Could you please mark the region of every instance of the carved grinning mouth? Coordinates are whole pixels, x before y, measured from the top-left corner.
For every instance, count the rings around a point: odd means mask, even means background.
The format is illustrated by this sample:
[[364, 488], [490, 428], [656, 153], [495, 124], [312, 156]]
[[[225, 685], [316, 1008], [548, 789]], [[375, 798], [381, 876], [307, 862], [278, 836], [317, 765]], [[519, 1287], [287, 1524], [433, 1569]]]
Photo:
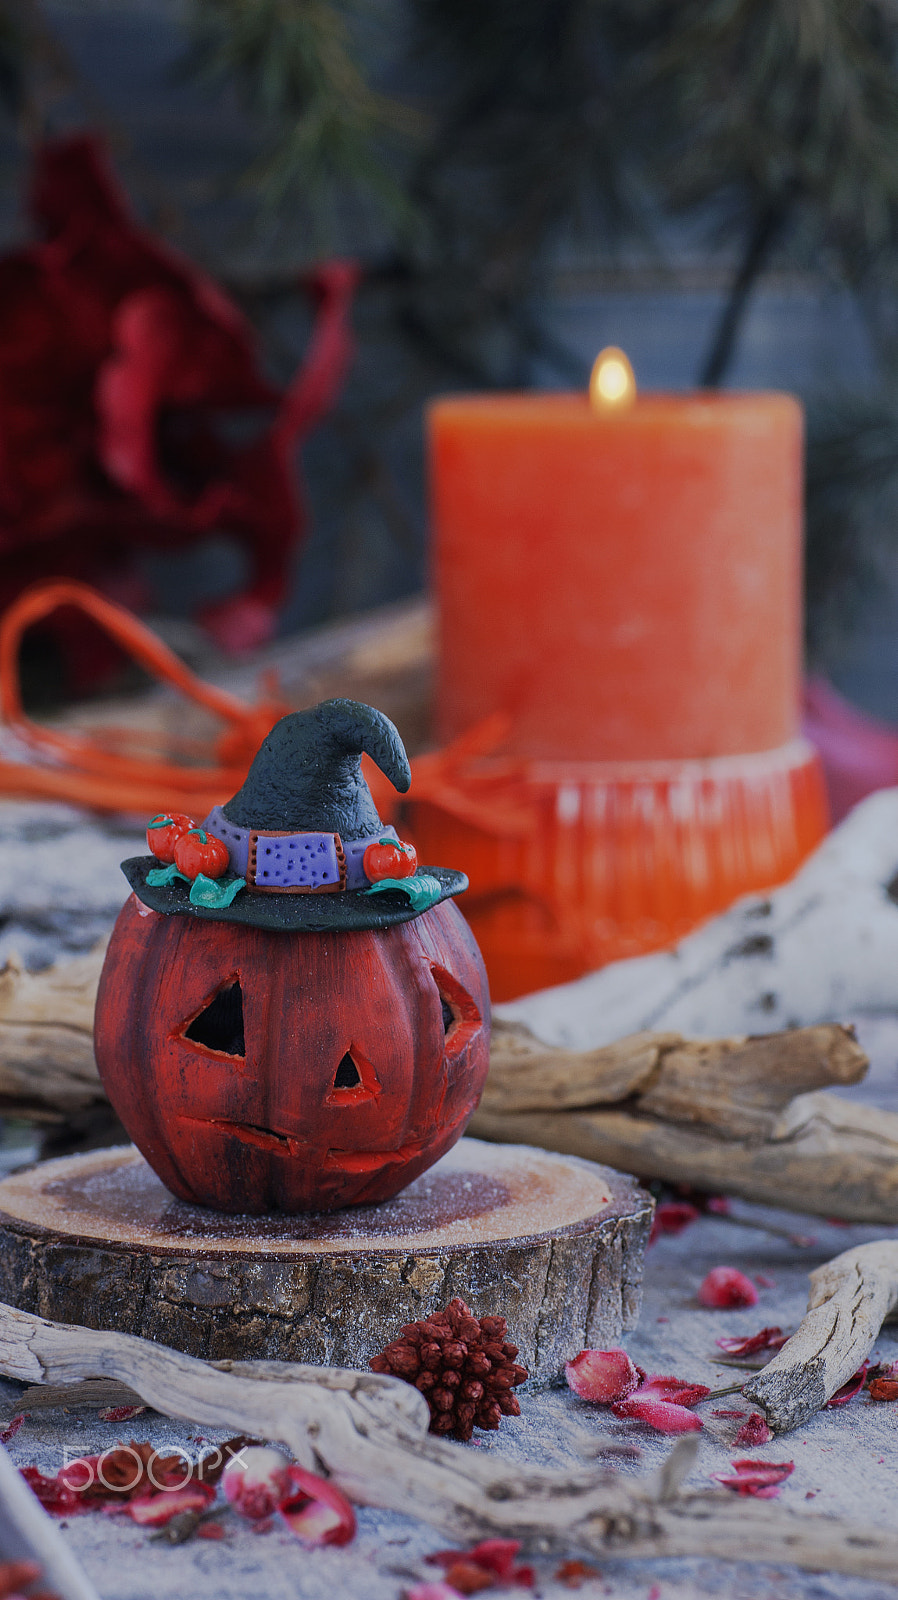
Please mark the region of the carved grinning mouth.
[[[252, 1124], [217, 1118], [188, 1117], [180, 1119], [204, 1128], [213, 1128], [237, 1138], [243, 1143], [267, 1153], [279, 1155], [294, 1160], [303, 1156], [313, 1155], [316, 1161], [321, 1159], [321, 1152], [301, 1139]], [[429, 1139], [424, 1138], [386, 1150], [346, 1150], [331, 1148], [324, 1153], [323, 1166], [356, 1173], [373, 1172], [384, 1166], [410, 1161], [422, 1151]], [[474, 1106], [469, 1105], [454, 1126], [467, 1121]]]

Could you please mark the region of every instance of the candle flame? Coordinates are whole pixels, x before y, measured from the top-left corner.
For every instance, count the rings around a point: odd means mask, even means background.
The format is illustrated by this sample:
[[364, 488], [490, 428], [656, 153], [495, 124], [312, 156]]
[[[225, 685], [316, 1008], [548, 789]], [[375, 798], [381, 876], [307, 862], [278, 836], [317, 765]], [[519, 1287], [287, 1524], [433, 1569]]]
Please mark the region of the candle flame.
[[589, 386], [590, 400], [593, 410], [605, 412], [624, 409], [633, 403], [636, 397], [636, 383], [632, 367], [625, 353], [617, 347], [607, 347], [598, 355], [592, 369]]

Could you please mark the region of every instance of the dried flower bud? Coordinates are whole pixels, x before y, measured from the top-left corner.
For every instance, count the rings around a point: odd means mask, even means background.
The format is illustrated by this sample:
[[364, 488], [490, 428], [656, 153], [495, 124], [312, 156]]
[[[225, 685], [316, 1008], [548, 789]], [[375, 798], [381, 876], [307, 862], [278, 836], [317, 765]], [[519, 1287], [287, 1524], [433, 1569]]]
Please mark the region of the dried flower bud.
[[288, 1459], [279, 1451], [270, 1447], [248, 1447], [229, 1462], [222, 1475], [222, 1486], [227, 1500], [241, 1515], [252, 1520], [265, 1518], [274, 1512], [283, 1495], [287, 1481]]

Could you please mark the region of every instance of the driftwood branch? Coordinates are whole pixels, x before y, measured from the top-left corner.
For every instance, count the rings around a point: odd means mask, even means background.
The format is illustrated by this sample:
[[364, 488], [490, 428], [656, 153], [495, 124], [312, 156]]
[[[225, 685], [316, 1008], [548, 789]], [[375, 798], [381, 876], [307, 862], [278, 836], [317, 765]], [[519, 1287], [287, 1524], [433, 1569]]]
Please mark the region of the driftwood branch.
[[737, 1194], [749, 1200], [827, 1216], [835, 1210], [846, 1220], [893, 1224], [898, 1223], [898, 1116], [820, 1091], [824, 1085], [857, 1083], [868, 1064], [850, 1029], [828, 1024], [750, 1039], [688, 1041], [675, 1034], [641, 1033], [591, 1051], [568, 1051], [545, 1045], [520, 1024], [497, 1022], [487, 1087], [469, 1130], [481, 1138], [528, 1143], [584, 1157], [645, 1178], [689, 1183], [704, 1189]]
[[93, 1054], [93, 1019], [96, 991], [105, 948], [101, 947], [91, 953], [31, 974], [12, 957], [0, 971], [0, 1108], [39, 1121], [53, 1121], [105, 1101]]
[[354, 1501], [413, 1513], [457, 1541], [493, 1536], [515, 1537], [536, 1551], [580, 1550], [595, 1557], [668, 1558], [694, 1555], [769, 1561], [889, 1580], [898, 1566], [898, 1533], [734, 1497], [724, 1491], [684, 1492], [679, 1485], [695, 1459], [695, 1440], [682, 1440], [658, 1474], [640, 1480], [593, 1467], [557, 1471], [517, 1464], [429, 1436], [427, 1404], [411, 1386], [369, 1373], [262, 1362], [208, 1364], [136, 1338], [56, 1324], [0, 1304], [0, 1373], [28, 1382], [73, 1383], [98, 1374], [127, 1384], [163, 1414], [280, 1441], [305, 1465], [331, 1476]]
[[808, 1310], [798, 1329], [768, 1365], [744, 1385], [743, 1394], [760, 1406], [773, 1430], [781, 1433], [799, 1426], [815, 1414], [860, 1367], [869, 1354], [884, 1321], [898, 1309], [898, 1240], [879, 1241], [848, 1250], [812, 1273]]

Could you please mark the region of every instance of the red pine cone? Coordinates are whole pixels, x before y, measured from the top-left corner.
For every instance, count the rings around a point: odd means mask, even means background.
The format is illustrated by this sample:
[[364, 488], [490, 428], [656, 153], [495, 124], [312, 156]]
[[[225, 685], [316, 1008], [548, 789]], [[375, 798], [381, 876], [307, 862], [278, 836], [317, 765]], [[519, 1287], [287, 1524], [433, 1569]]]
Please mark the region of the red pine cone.
[[514, 1363], [519, 1348], [506, 1340], [507, 1326], [503, 1316], [488, 1316], [477, 1319], [461, 1298], [454, 1298], [445, 1310], [403, 1327], [398, 1338], [368, 1362], [373, 1371], [403, 1378], [424, 1394], [431, 1412], [430, 1431], [465, 1441], [471, 1438], [474, 1426], [489, 1430], [497, 1430], [501, 1415], [520, 1415], [519, 1402], [511, 1391], [528, 1377], [527, 1369]]

